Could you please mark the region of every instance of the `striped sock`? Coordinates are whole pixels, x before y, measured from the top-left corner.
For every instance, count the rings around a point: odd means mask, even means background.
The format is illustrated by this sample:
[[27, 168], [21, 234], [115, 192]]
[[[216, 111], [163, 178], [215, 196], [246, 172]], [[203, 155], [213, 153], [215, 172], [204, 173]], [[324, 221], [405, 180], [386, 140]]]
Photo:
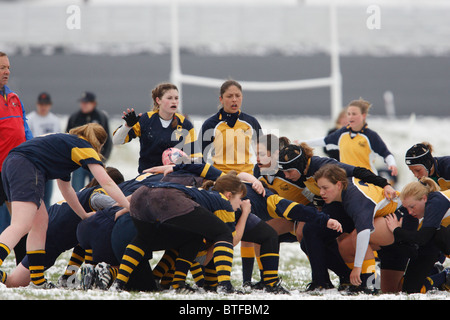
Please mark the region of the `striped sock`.
[[66, 276], [71, 276], [75, 274], [78, 271], [85, 259], [85, 250], [78, 245], [74, 247], [73, 251], [65, 271], [64, 274]]
[[93, 250], [91, 249], [85, 249], [84, 262], [88, 264], [94, 264], [93, 261]]
[[[2, 243], [0, 243], [0, 266], [2, 265], [4, 261], [10, 253], [10, 250], [8, 246]], [[0, 282], [5, 283], [6, 283], [7, 275], [7, 273], [3, 271], [0, 270]]]
[[225, 282], [229, 282], [231, 279], [231, 273], [233, 258], [233, 245], [228, 242], [218, 242], [214, 244], [213, 255], [213, 259], [217, 273], [219, 283]]
[[192, 264], [191, 262], [181, 258], [177, 258], [175, 264], [175, 271], [172, 283], [172, 288], [176, 289], [180, 287], [180, 285], [184, 284], [186, 280], [187, 274]]
[[171, 269], [166, 272], [163, 276], [160, 281], [160, 285], [163, 287], [167, 287], [168, 288], [172, 282], [174, 276], [175, 268], [175, 264], [174, 264]]
[[206, 287], [211, 287], [213, 288], [217, 286], [218, 285], [218, 281], [217, 274], [214, 264], [214, 263], [211, 259], [211, 262], [207, 264], [204, 268], [205, 286]]
[[175, 250], [166, 250], [163, 256], [153, 270], [153, 275], [155, 279], [156, 280], [157, 280], [161, 279], [164, 275], [166, 273], [175, 265], [175, 261], [179, 253]]
[[277, 283], [279, 278], [278, 276], [279, 254], [275, 253], [267, 253], [260, 256], [261, 262], [263, 269], [263, 276], [262, 278], [264, 285], [268, 286], [272, 286]]
[[1, 270], [0, 271], [0, 282], [6, 284], [7, 277], [7, 273]]
[[0, 266], [2, 265], [4, 261], [10, 253], [11, 251], [8, 246], [2, 243], [0, 243]]
[[198, 287], [203, 287], [205, 281], [203, 268], [202, 267], [199, 262], [194, 262], [191, 267], [190, 270], [190, 272], [194, 280]]
[[129, 244], [126, 249], [121, 262], [116, 280], [120, 281], [125, 285], [128, 281], [130, 276], [133, 271], [140, 262], [143, 257], [145, 253], [143, 250], [133, 244]]
[[27, 251], [27, 255], [29, 260], [29, 264], [30, 278], [32, 283], [38, 286], [39, 286], [45, 283], [46, 281], [44, 274], [45, 254], [45, 250], [35, 250], [31, 251]]
[[112, 280], [115, 280], [117, 277], [119, 270], [119, 268], [117, 267], [110, 266], [109, 269], [110, 272], [112, 277]]

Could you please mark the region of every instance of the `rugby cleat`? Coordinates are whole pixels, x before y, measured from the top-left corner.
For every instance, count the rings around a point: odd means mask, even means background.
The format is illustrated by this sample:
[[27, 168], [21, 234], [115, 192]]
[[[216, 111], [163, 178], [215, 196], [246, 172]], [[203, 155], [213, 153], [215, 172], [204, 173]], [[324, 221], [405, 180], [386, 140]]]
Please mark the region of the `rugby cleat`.
[[243, 283], [243, 287], [247, 289], [248, 288], [250, 288], [252, 290], [264, 290], [264, 286], [263, 281], [259, 281], [255, 283], [252, 283], [251, 281], [247, 281]]
[[230, 281], [226, 281], [218, 284], [216, 292], [219, 294], [234, 294], [232, 293], [240, 294], [244, 294], [244, 292], [240, 290], [235, 289], [232, 285]]
[[68, 282], [69, 276], [67, 275], [61, 275], [58, 280], [57, 283], [57, 287], [62, 288], [68, 288]]
[[57, 287], [52, 283], [48, 281], [44, 281], [42, 284], [38, 285], [32, 282], [30, 282], [28, 288], [33, 289], [53, 289]]
[[102, 263], [97, 264], [94, 269], [95, 273], [95, 286], [100, 289], [103, 290], [108, 290], [108, 289], [113, 282], [114, 280], [110, 270], [110, 265], [104, 262], [100, 262]]
[[93, 265], [90, 264], [86, 264], [81, 267], [81, 287], [83, 290], [87, 290], [92, 289], [95, 283], [95, 270]]
[[335, 287], [331, 284], [328, 284], [328, 283], [321, 285], [314, 282], [312, 282], [307, 285], [306, 290], [307, 292], [320, 291], [325, 290], [332, 289]]
[[176, 293], [181, 294], [189, 294], [197, 292], [197, 290], [196, 290], [189, 285], [184, 282], [180, 283], [179, 283], [177, 288], [174, 289]]
[[276, 294], [290, 294], [290, 292], [284, 288], [281, 284], [281, 279], [279, 279], [275, 284], [271, 286], [269, 285], [265, 285], [264, 288], [264, 292]]

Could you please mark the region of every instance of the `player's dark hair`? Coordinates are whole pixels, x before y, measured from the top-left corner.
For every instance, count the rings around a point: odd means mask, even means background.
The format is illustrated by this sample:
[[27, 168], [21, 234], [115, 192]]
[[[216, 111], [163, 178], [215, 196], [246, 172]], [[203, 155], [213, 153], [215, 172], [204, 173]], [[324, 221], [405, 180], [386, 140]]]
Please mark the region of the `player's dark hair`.
[[221, 86], [220, 89], [220, 97], [223, 97], [223, 95], [231, 86], [235, 86], [236, 87], [242, 92], [242, 87], [239, 82], [230, 79], [230, 80], [225, 81]]
[[[160, 83], [159, 85], [154, 88], [151, 92], [152, 97], [153, 101], [153, 111], [159, 111], [160, 105], [156, 102], [156, 98], [161, 99], [166, 92], [173, 89], [177, 91], [179, 91], [176, 85], [175, 85], [171, 83]], [[178, 120], [175, 116], [172, 120], [171, 125], [172, 128], [177, 128], [178, 124]]]
[[268, 134], [266, 135], [258, 136], [257, 139], [257, 144], [260, 144], [265, 146], [267, 151], [271, 154], [276, 151], [278, 151], [290, 144], [290, 140], [286, 137], [282, 137], [278, 138], [276, 135], [272, 134]]
[[345, 189], [346, 189], [348, 185], [347, 176], [346, 171], [338, 165], [334, 164], [329, 164], [322, 166], [319, 170], [318, 169], [314, 175], [314, 179], [317, 181], [321, 178], [325, 178], [329, 180], [332, 184], [336, 184], [341, 181], [344, 190]]
[[[113, 167], [106, 167], [105, 169], [107, 173], [116, 184], [120, 184], [120, 183], [124, 182], [124, 177], [121, 172], [117, 169]], [[95, 177], [84, 187], [87, 188], [94, 187], [99, 185], [99, 184]]]

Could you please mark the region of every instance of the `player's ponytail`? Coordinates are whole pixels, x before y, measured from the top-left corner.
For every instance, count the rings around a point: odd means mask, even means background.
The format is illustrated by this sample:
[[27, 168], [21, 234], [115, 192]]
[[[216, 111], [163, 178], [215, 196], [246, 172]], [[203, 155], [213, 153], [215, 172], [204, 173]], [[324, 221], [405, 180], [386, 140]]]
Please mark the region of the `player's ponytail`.
[[426, 177], [422, 177], [419, 181], [411, 182], [406, 185], [402, 190], [400, 194], [400, 198], [403, 202], [407, 198], [411, 197], [415, 200], [419, 200], [426, 196], [431, 192], [435, 192], [440, 190], [440, 189], [436, 182], [430, 178]]
[[85, 138], [92, 146], [95, 151], [102, 157], [101, 152], [102, 147], [107, 140], [108, 136], [104, 128], [100, 124], [96, 123], [90, 123], [71, 129], [68, 134], [73, 134]]
[[211, 181], [206, 182], [202, 187], [206, 189], [210, 189], [214, 191], [217, 191], [221, 193], [230, 192], [234, 195], [237, 194], [242, 194], [242, 197], [246, 196], [247, 190], [245, 186], [237, 175], [236, 171], [230, 171], [230, 172], [220, 177], [212, 184]]

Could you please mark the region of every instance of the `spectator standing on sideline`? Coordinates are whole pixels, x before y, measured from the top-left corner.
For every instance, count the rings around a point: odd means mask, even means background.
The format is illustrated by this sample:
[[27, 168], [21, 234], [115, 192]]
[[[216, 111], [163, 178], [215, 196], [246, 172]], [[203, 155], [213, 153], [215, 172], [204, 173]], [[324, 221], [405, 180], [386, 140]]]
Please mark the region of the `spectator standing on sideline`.
[[[28, 121], [29, 126], [32, 132], [33, 136], [38, 136], [51, 133], [57, 133], [61, 131], [60, 119], [56, 115], [51, 112], [52, 104], [51, 96], [47, 92], [43, 92], [39, 94], [36, 105], [36, 109], [27, 115]], [[45, 204], [47, 208], [51, 205], [51, 198], [53, 190], [53, 180], [48, 180], [45, 187], [44, 200]]]
[[[7, 85], [10, 77], [10, 62], [6, 53], [0, 51], [0, 102], [1, 106], [0, 111], [0, 171], [4, 161], [10, 150], [22, 143], [32, 138], [32, 133], [27, 123], [24, 108], [17, 94], [10, 89]], [[7, 201], [0, 174], [0, 206], [4, 206], [0, 209], [2, 217], [6, 212], [4, 204], [6, 204], [10, 213], [10, 205]], [[16, 261], [20, 262], [25, 254], [25, 238], [15, 248]], [[5, 220], [9, 222], [9, 216]]]
[[[66, 132], [75, 127], [90, 123], [99, 123], [104, 128], [108, 135], [108, 138], [101, 151], [105, 163], [108, 159], [112, 150], [112, 142], [109, 129], [109, 123], [108, 118], [105, 112], [98, 109], [97, 106], [97, 100], [95, 94], [91, 92], [84, 92], [82, 96], [79, 100], [80, 106], [80, 110], [72, 114], [69, 118]], [[92, 174], [84, 168], [80, 168], [72, 173], [72, 185], [76, 192], [85, 186], [85, 184], [93, 178]]]

